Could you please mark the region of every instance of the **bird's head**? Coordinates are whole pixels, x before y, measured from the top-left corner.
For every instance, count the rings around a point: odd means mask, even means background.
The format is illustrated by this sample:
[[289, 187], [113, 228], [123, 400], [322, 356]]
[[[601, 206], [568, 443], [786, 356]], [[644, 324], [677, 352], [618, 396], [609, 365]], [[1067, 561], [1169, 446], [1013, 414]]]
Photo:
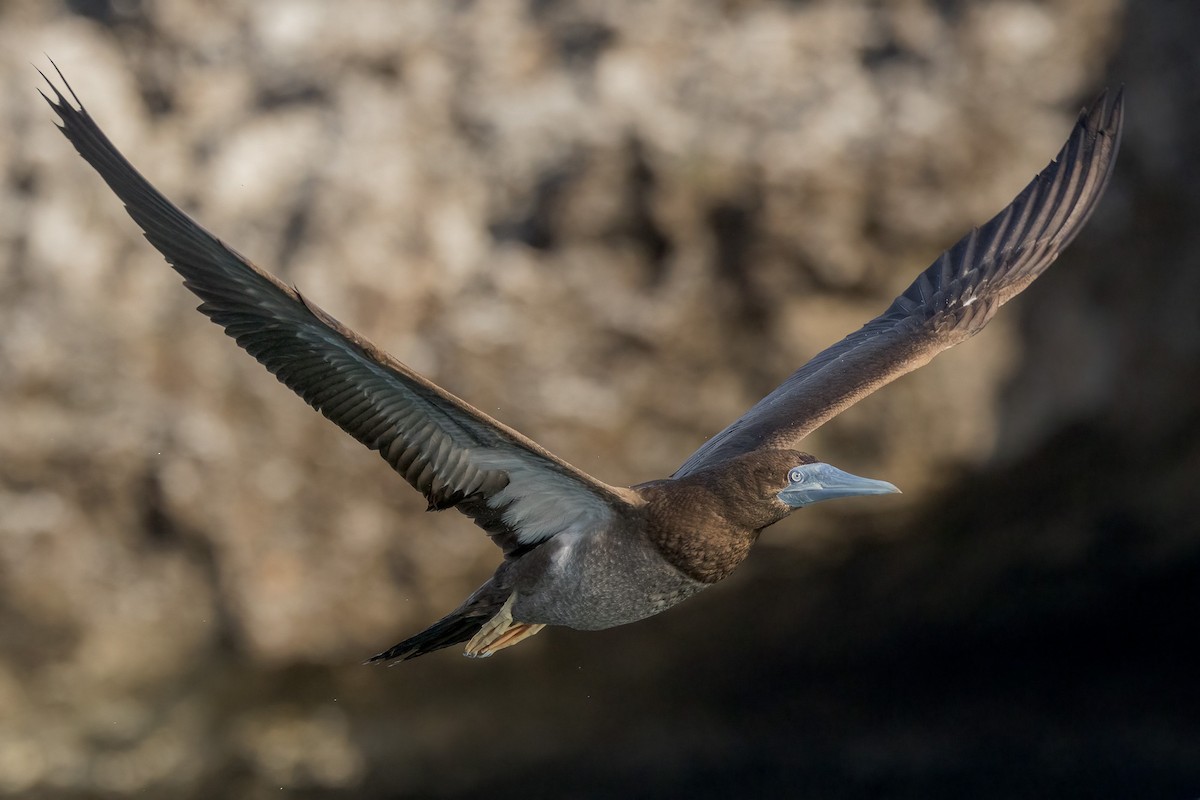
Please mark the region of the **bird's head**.
[[840, 498], [869, 495], [900, 493], [899, 489], [891, 483], [884, 481], [857, 476], [820, 461], [808, 454], [790, 450], [794, 457], [790, 462], [784, 461], [786, 468], [778, 477], [781, 486], [775, 495], [790, 511], [822, 501]]
[[738, 456], [714, 468], [700, 472], [684, 480], [704, 484], [714, 496], [720, 498], [724, 516], [740, 528], [759, 530], [779, 521], [797, 509], [826, 500], [856, 496], [895, 493], [901, 491], [888, 482], [860, 477], [838, 469], [806, 453], [782, 449], [765, 449]]

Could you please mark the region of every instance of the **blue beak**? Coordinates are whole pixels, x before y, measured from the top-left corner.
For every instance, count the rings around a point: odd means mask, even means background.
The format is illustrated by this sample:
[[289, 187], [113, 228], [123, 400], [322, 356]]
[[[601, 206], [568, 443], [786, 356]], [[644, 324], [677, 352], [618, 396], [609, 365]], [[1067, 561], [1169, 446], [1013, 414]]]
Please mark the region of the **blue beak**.
[[778, 494], [779, 499], [792, 508], [798, 508], [826, 500], [856, 496], [900, 493], [899, 489], [888, 482], [860, 477], [840, 470], [828, 464], [819, 462], [793, 468], [789, 474], [790, 484]]

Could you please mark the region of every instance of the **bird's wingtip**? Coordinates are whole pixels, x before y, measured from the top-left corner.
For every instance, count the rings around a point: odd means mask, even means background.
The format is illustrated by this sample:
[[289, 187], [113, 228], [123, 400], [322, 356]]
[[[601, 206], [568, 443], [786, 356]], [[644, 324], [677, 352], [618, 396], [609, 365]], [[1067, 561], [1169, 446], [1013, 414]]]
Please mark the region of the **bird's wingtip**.
[[76, 111], [86, 116], [86, 109], [61, 69], [53, 59], [46, 55], [47, 60], [53, 68], [66, 91], [65, 95], [58, 84], [42, 69], [35, 64], [32, 65], [56, 97], [52, 100], [39, 86], [38, 91], [57, 113], [61, 116], [64, 110]]
[[1119, 135], [1123, 123], [1125, 88], [1124, 84], [1119, 84], [1114, 92], [1108, 86], [1100, 91], [1091, 104], [1081, 109], [1079, 119], [1080, 124], [1090, 130], [1112, 136]]
[[1106, 128], [1113, 129], [1119, 131], [1123, 123], [1125, 88], [1125, 84], [1119, 84], [1113, 98], [1106, 124]]

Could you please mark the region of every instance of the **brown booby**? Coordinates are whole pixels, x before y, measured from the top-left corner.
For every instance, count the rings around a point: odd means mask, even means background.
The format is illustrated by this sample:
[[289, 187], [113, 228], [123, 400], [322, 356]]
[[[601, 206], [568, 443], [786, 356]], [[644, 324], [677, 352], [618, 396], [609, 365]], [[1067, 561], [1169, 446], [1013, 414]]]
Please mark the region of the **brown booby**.
[[202, 303], [198, 308], [281, 381], [350, 435], [379, 454], [436, 509], [457, 508], [484, 529], [503, 553], [503, 561], [489, 580], [442, 620], [369, 660], [375, 662], [403, 661], [465, 640], [467, 656], [486, 657], [555, 624], [589, 631], [629, 623], [663, 611], [729, 575], [746, 556], [762, 530], [806, 505], [834, 498], [897, 492], [893, 484], [850, 475], [796, 448], [809, 433], [857, 401], [981, 330], [1001, 305], [1025, 288], [1050, 265], [1091, 216], [1110, 177], [1121, 137], [1123, 105], [1120, 91], [1109, 104], [1104, 93], [1082, 114], [1059, 154], [1004, 210], [943, 253], [879, 316], [813, 358], [738, 419], [703, 444], [671, 477], [622, 489], [599, 481], [416, 373], [205, 230], [148, 183], [101, 131], [59, 71], [73, 104], [48, 78], [60, 130], [124, 203], [129, 214]]

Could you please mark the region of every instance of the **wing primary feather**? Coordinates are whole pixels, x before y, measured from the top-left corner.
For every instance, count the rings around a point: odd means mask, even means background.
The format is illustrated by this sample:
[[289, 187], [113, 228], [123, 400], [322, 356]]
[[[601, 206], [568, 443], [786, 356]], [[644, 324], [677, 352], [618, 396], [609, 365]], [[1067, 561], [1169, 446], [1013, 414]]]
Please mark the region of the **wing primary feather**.
[[[469, 488], [474, 498], [462, 511], [475, 519], [506, 552], [535, 545], [562, 530], [575, 529], [582, 520], [598, 520], [631, 503], [629, 494], [596, 480], [409, 369], [325, 312], [295, 289], [239, 254], [194, 221], [153, 187], [110, 142], [55, 65], [66, 94], [39, 69], [51, 93], [38, 90], [59, 117], [58, 128], [119, 198], [148, 241], [182, 277], [185, 286], [201, 300], [199, 308], [278, 379], [357, 440], [378, 452], [400, 475], [442, 508], [465, 500]], [[536, 520], [538, 533], [510, 531], [488, 503], [502, 491], [504, 509], [519, 509], [512, 518]]]
[[1112, 175], [1124, 123], [1123, 90], [1118, 90], [1110, 102], [1106, 91], [1081, 114], [1058, 154], [997, 216], [967, 234], [935, 260], [881, 315], [814, 357], [738, 419], [703, 444], [674, 474], [678, 478], [732, 457], [763, 447], [796, 447], [804, 437], [849, 406], [982, 329], [1000, 307], [1042, 273], [1078, 233], [1094, 211]]

